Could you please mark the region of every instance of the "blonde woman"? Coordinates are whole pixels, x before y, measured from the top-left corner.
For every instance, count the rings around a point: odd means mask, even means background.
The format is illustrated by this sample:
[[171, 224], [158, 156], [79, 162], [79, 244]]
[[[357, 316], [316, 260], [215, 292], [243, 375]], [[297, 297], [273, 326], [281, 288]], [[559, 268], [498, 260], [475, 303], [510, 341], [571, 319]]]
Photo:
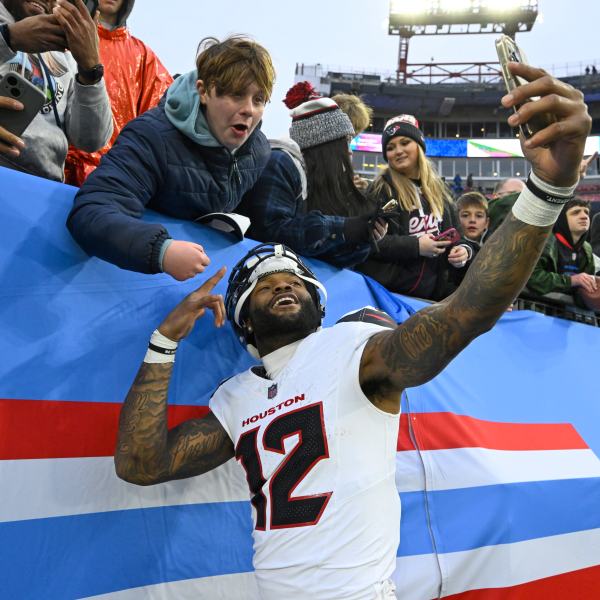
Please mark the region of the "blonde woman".
[[382, 138], [382, 151], [388, 167], [374, 182], [369, 191], [369, 197], [381, 206], [395, 199], [399, 213], [395, 221], [390, 222], [388, 234], [379, 244], [378, 252], [372, 253], [367, 261], [356, 268], [362, 272], [374, 278], [392, 291], [408, 295], [437, 300], [449, 294], [447, 271], [449, 265], [453, 268], [464, 268], [472, 255], [472, 251], [467, 244], [457, 243], [451, 239], [435, 239], [450, 228], [458, 228], [450, 193], [425, 155], [425, 140], [417, 120], [412, 115], [401, 115], [387, 121]]

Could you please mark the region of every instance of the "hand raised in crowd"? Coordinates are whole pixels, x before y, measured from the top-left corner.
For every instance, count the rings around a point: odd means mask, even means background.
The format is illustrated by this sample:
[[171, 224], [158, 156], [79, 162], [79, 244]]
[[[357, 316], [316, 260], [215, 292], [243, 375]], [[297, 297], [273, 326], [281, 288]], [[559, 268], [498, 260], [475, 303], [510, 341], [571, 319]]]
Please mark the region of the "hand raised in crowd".
[[574, 287], [581, 287], [586, 291], [591, 293], [596, 291], [598, 287], [598, 283], [596, 277], [592, 275], [585, 273], [579, 273], [571, 276], [571, 285]]
[[30, 53], [39, 53], [49, 51], [64, 51], [67, 45], [65, 34], [55, 15], [46, 15], [42, 14], [24, 18], [14, 23], [9, 24], [10, 42], [12, 50]]
[[448, 254], [448, 261], [450, 265], [456, 268], [460, 268], [464, 267], [469, 257], [469, 253], [464, 245], [458, 245], [451, 248]]
[[74, 4], [67, 0], [57, 0], [53, 13], [63, 30], [67, 42], [67, 46], [80, 69], [89, 70], [100, 63], [97, 24], [92, 18], [82, 0], [74, 0]]
[[[521, 108], [507, 119], [510, 125], [514, 126], [528, 122], [534, 115], [550, 114], [557, 118], [555, 122], [536, 133], [529, 140], [521, 139], [523, 152], [538, 177], [550, 184], [561, 187], [567, 187], [576, 183], [579, 177], [579, 170], [587, 137], [590, 131], [592, 122], [583, 99], [583, 94], [571, 86], [549, 75], [546, 71], [521, 63], [509, 63], [509, 68], [512, 74], [520, 76], [530, 82], [517, 88], [502, 98], [502, 105], [508, 108], [522, 103]], [[527, 102], [526, 100], [540, 95], [538, 100]]]
[[437, 257], [443, 254], [451, 243], [449, 240], [445, 240], [435, 241], [433, 234], [424, 234], [418, 238], [420, 256], [431, 258]]
[[598, 157], [598, 153], [596, 150], [594, 153], [587, 158], [583, 158], [580, 164], [580, 178], [582, 179], [586, 176], [588, 167], [593, 161], [595, 159]]
[[182, 281], [189, 279], [202, 272], [210, 263], [210, 259], [205, 253], [201, 245], [191, 242], [179, 240], [174, 240], [167, 249], [163, 257], [163, 271], [169, 274], [177, 280]]
[[[2, 120], [0, 116], [0, 154], [4, 154], [8, 156], [18, 157], [25, 144], [22, 139], [2, 127]], [[0, 109], [5, 109], [18, 111], [23, 110], [24, 107], [22, 103], [14, 99], [0, 96]]]
[[214, 323], [217, 328], [225, 324], [226, 315], [223, 298], [220, 294], [210, 294], [226, 272], [226, 267], [222, 267], [217, 273], [208, 279], [196, 290], [184, 298], [169, 314], [159, 327], [159, 332], [171, 340], [178, 342], [189, 334], [192, 330], [196, 321], [204, 315], [207, 309], [213, 310], [214, 316]]
[[356, 188], [361, 191], [365, 191], [368, 187], [370, 182], [366, 179], [357, 174], [356, 173], [353, 177], [353, 182]]

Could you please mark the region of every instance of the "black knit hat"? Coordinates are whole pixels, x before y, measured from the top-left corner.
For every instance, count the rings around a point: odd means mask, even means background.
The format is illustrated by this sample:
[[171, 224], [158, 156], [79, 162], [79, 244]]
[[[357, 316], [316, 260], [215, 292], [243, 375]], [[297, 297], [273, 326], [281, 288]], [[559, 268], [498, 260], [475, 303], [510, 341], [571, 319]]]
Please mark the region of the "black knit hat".
[[400, 136], [410, 138], [420, 145], [425, 153], [426, 147], [424, 133], [419, 128], [419, 121], [412, 115], [403, 114], [392, 118], [386, 122], [382, 137], [382, 152], [384, 160], [387, 162], [386, 151], [387, 144], [392, 138]]

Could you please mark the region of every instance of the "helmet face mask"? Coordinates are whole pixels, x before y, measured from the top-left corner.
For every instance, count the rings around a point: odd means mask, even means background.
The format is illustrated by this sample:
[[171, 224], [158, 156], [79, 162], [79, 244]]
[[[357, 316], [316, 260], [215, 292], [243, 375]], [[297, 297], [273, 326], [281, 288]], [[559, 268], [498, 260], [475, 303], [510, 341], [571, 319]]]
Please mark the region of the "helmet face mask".
[[303, 280], [322, 319], [325, 313], [325, 306], [327, 295], [325, 288], [316, 278], [312, 271], [304, 264], [296, 254], [282, 244], [269, 243], [256, 246], [233, 267], [229, 280], [225, 300], [225, 306], [227, 315], [240, 341], [253, 356], [258, 357], [253, 333], [246, 328], [244, 322], [248, 314], [250, 296], [260, 278], [276, 273], [283, 272], [292, 273]]

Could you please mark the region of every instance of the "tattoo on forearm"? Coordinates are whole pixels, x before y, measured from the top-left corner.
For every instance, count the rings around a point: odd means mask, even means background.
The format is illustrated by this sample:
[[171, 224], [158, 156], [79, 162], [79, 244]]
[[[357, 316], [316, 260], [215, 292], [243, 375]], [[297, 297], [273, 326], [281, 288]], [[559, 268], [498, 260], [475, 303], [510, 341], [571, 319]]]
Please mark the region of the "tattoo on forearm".
[[143, 363], [128, 394], [121, 411], [115, 461], [117, 472], [123, 479], [140, 484], [148, 484], [200, 474], [221, 464], [233, 456], [233, 446], [215, 417], [210, 415], [204, 419], [190, 420], [169, 431], [167, 427], [167, 395], [173, 364], [151, 364]]
[[395, 331], [383, 333], [372, 338], [368, 355], [364, 362], [379, 365], [375, 370], [377, 380], [366, 384], [373, 391], [369, 396], [373, 402], [382, 401], [402, 389], [422, 384], [436, 375], [474, 338], [491, 328], [524, 287], [541, 253], [550, 228], [541, 228], [525, 224], [510, 214], [500, 228], [484, 246], [468, 271], [462, 284], [454, 294], [442, 302], [421, 310]]

